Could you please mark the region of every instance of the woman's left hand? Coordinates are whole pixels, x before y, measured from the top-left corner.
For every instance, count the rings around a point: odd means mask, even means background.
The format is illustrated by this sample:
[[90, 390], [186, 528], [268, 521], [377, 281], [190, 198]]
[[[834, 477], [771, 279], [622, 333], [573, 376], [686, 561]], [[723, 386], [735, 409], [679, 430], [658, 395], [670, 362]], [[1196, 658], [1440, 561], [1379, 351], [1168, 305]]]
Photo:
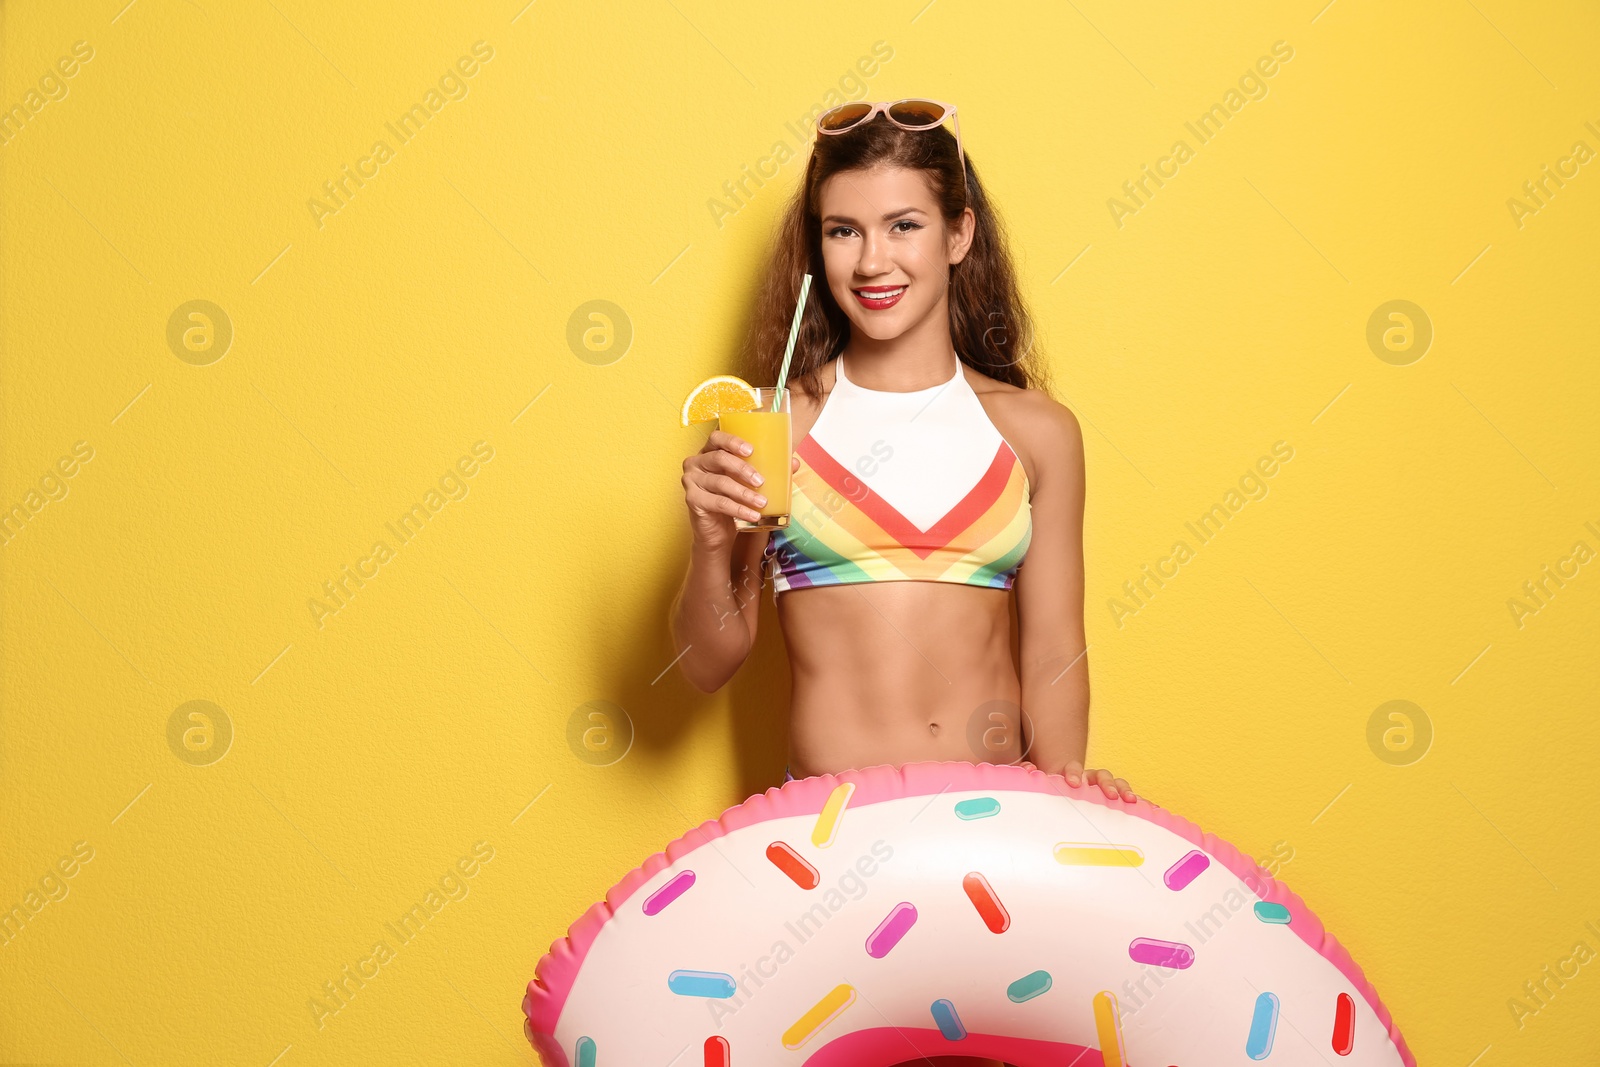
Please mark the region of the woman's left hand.
[[1091, 786], [1098, 785], [1109, 799], [1120, 799], [1131, 804], [1137, 799], [1129, 784], [1125, 779], [1113, 776], [1109, 769], [1085, 769], [1079, 761], [1069, 761], [1064, 773], [1070, 785], [1076, 786], [1082, 782]]
[[[1136, 797], [1131, 787], [1125, 779], [1113, 777], [1108, 769], [1085, 769], [1079, 761], [1070, 761], [1062, 773], [1071, 785], [1076, 786], [1086, 781], [1090, 785], [1098, 785], [1106, 794], [1109, 799], [1122, 799], [1128, 803], [1134, 803]], [[1031, 769], [1040, 770], [1035, 764], [1027, 760], [1021, 760], [1018, 765]]]

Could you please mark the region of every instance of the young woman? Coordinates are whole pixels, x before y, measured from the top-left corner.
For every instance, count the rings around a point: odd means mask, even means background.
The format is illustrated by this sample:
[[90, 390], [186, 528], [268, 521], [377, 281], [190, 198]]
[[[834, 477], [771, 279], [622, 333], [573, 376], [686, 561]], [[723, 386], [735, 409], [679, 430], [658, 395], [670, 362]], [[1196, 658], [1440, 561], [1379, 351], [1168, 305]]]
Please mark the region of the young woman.
[[1128, 783], [1105, 769], [1085, 769], [1089, 702], [1082, 539], [1085, 481], [1081, 429], [1072, 413], [1048, 395], [1030, 348], [1032, 332], [1000, 223], [973, 166], [943, 122], [955, 109], [928, 100], [889, 105], [849, 104], [823, 115], [801, 187], [785, 213], [751, 335], [752, 381], [775, 383], [803, 274], [816, 278], [792, 358], [789, 381], [796, 448], [790, 527], [736, 535], [735, 517], [754, 521], [764, 499], [744, 442], [719, 430], [682, 467], [692, 539], [690, 566], [670, 616], [679, 667], [698, 689], [715, 692], [737, 671], [755, 643], [762, 577], [770, 575], [792, 671], [790, 777], [925, 760], [1018, 763], [1098, 786], [1112, 799], [1135, 800]]

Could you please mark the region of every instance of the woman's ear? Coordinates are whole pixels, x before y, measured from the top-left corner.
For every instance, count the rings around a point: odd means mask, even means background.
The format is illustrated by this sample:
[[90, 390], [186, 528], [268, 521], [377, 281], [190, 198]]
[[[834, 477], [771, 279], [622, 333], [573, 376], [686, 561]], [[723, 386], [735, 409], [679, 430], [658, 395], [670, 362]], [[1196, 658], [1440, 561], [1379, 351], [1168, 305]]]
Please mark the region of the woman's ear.
[[970, 207], [966, 207], [954, 226], [950, 230], [947, 244], [949, 251], [949, 261], [951, 265], [961, 262], [965, 257], [975, 236], [975, 215]]

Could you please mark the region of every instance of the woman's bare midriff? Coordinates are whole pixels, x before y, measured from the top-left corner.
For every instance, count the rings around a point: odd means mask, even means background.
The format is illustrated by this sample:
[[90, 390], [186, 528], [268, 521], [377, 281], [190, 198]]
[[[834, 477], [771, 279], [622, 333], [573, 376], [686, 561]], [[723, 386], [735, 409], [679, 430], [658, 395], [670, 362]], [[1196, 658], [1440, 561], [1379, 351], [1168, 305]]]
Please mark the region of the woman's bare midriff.
[[935, 581], [889, 581], [794, 589], [778, 594], [777, 607], [792, 670], [790, 771], [796, 778], [876, 765], [932, 760], [1008, 762], [1021, 758], [1023, 747], [1019, 729], [1021, 687], [1013, 657], [1011, 591]]

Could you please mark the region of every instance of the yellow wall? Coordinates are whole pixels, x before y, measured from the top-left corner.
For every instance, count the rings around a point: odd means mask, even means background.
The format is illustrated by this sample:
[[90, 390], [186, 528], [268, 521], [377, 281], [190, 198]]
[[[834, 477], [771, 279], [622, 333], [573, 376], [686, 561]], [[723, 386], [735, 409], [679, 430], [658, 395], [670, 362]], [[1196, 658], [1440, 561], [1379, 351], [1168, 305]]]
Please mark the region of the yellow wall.
[[[960, 103], [965, 141], [1007, 217], [1062, 395], [1084, 423], [1088, 456], [1088, 614], [1095, 699], [1091, 759], [1255, 856], [1293, 854], [1281, 871], [1365, 967], [1425, 1064], [1572, 1062], [1600, 1046], [1600, 963], [1590, 962], [1519, 1026], [1507, 1002], [1581, 943], [1600, 951], [1596, 622], [1600, 622], [1596, 233], [1600, 231], [1600, 16], [1590, 3], [1270, 4], [1163, 12], [1141, 5], [756, 5], [706, 2], [433, 4], [101, 0], [5, 5], [2, 105], [25, 108], [0, 152], [3, 205], [3, 507], [41, 505], [3, 544], [2, 906], [42, 904], [0, 951], [0, 1061], [100, 1064], [529, 1063], [517, 1002], [539, 955], [612, 882], [670, 839], [782, 776], [786, 680], [770, 604], [758, 657], [725, 692], [705, 698], [672, 674], [663, 618], [687, 556], [678, 464], [703, 438], [675, 421], [686, 388], [729, 364], [774, 218], [801, 170], [804, 115], [840, 85], [876, 100], [918, 93]], [[1281, 440], [1294, 456], [1203, 546], [1184, 530]], [[593, 766], [570, 726], [590, 700], [626, 710], [633, 744], [614, 766]], [[1185, 128], [1282, 41], [1293, 53], [1207, 144]], [[1370, 745], [1369, 720], [1395, 699], [1418, 706], [1433, 735], [1423, 759]], [[1368, 320], [1391, 300], [1411, 301], [1432, 325], [1428, 351], [1368, 347]], [[595, 299], [620, 307], [631, 336], [626, 352], [569, 346], [569, 320]], [[1109, 602], [1184, 539], [1194, 553], [1136, 613], [1117, 618]], [[1134, 212], [1107, 204], [1182, 139], [1193, 155]], [[1514, 212], [1513, 198], [1580, 144], [1587, 161], [1537, 212]], [[408, 141], [387, 129], [465, 56], [470, 70]], [[307, 1004], [382, 941], [388, 957], [336, 1013]], [[376, 574], [336, 613], [307, 603], [361, 559]], [[1548, 564], [1578, 570], [1533, 614], [1508, 605]], [[443, 884], [438, 912], [406, 943], [384, 927]], [[349, 165], [371, 175], [340, 204], [308, 206]], [[716, 211], [722, 186], [761, 166], [776, 177]], [[422, 532], [403, 544], [385, 525], [432, 503]], [[87, 61], [29, 97], [81, 40]]]

